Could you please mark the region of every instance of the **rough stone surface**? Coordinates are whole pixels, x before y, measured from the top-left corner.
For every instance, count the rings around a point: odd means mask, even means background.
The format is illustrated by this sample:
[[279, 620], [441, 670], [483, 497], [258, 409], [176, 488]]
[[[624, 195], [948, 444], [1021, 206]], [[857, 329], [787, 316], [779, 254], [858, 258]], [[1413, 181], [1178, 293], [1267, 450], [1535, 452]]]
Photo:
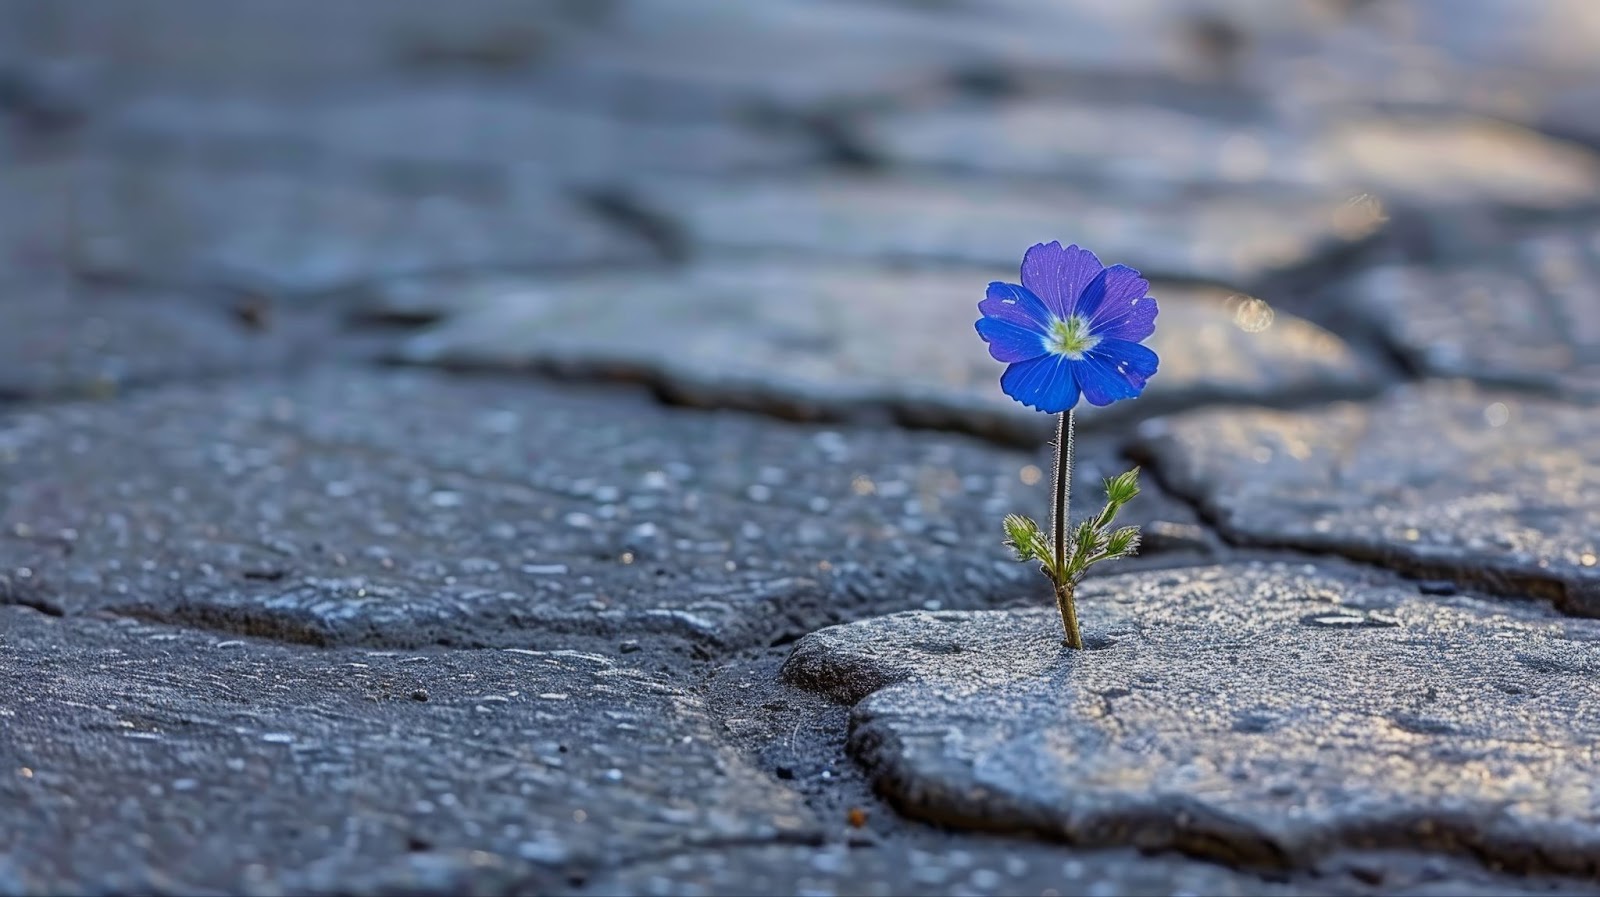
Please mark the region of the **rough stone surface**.
[[1580, 205], [1600, 199], [1600, 158], [1581, 148], [1508, 125], [1471, 118], [1359, 118], [1311, 128], [1298, 123], [1250, 117], [1232, 119], [1154, 105], [1111, 105], [1025, 97], [1000, 106], [972, 102], [870, 117], [862, 126], [864, 145], [890, 162], [1002, 174], [1132, 182], [1252, 186], [1325, 193], [1344, 198], [1370, 193], [1380, 196], [1451, 203], [1494, 201], [1539, 207]]
[[1344, 289], [1350, 307], [1371, 320], [1413, 367], [1427, 373], [1544, 389], [1586, 399], [1600, 399], [1600, 259], [1600, 227], [1575, 227], [1552, 230], [1517, 242], [1508, 249], [1497, 247], [1480, 252], [1474, 262], [1451, 266], [1385, 265], [1361, 272]]
[[[454, 306], [458, 313], [402, 345], [397, 357], [409, 362], [481, 368], [534, 368], [575, 376], [642, 379], [692, 404], [786, 410], [799, 417], [887, 416], [914, 425], [937, 425], [1040, 442], [1052, 428], [1049, 418], [1010, 400], [997, 387], [1004, 366], [992, 360], [972, 331], [982, 287], [998, 272], [893, 271], [879, 268], [715, 265], [666, 276], [657, 273], [550, 280], [501, 278], [391, 284], [376, 307], [398, 317], [426, 318]], [[1350, 396], [1374, 383], [1363, 362], [1334, 335], [1266, 304], [1222, 291], [1156, 283], [1151, 292], [1161, 303], [1160, 323], [1150, 344], [1161, 356], [1161, 370], [1141, 399], [1101, 409], [1085, 405], [1080, 415], [1085, 425], [1225, 400], [1287, 401], [1312, 396]]]
[[941, 843], [910, 845], [895, 842], [852, 848], [841, 845], [818, 848], [779, 846], [684, 854], [634, 866], [601, 877], [576, 893], [603, 895], [731, 895], [794, 893], [872, 895], [887, 897], [908, 893], [939, 895], [1094, 894], [1150, 894], [1263, 895], [1299, 893], [1295, 887], [1209, 864], [1168, 857], [1142, 856], [1131, 851], [1072, 852], [1044, 845], [998, 841], [959, 845]]
[[1261, 876], [1171, 854], [1151, 854], [1125, 850], [1086, 851], [1011, 839], [990, 839], [968, 834], [947, 840], [893, 840], [880, 843], [810, 847], [782, 845], [686, 853], [605, 874], [570, 894], [627, 895], [728, 895], [732, 897], [753, 893], [801, 893], [823, 895], [897, 895], [907, 893], [969, 897], [988, 894], [1168, 895], [1388, 894], [1421, 897], [1492, 897], [1593, 893], [1581, 884], [1556, 877], [1488, 873], [1469, 861], [1453, 861], [1437, 856], [1424, 859], [1388, 851], [1350, 854], [1335, 866], [1317, 874]]
[[1227, 538], [1252, 544], [1295, 547], [1375, 560], [1417, 574], [1473, 582], [1510, 595], [1550, 598], [1568, 612], [1600, 617], [1600, 442], [1595, 409], [1534, 398], [1480, 391], [1460, 382], [1404, 387], [1371, 404], [1339, 404], [1319, 411], [1203, 413], [1150, 422], [1143, 431], [1143, 446], [1161, 478], [1174, 490], [1195, 500]]
[[1600, 626], [1528, 605], [1432, 595], [1296, 566], [1261, 564], [1125, 575], [1088, 584], [1081, 601], [1093, 651], [1062, 650], [1054, 610], [906, 613], [822, 630], [800, 641], [784, 670], [789, 679], [853, 702], [851, 747], [885, 794], [904, 812], [945, 825], [1040, 834], [1080, 844], [1176, 849], [1241, 865], [1309, 868], [1335, 849], [1377, 846], [1474, 855], [1497, 867], [1595, 874], [1594, 740], [1600, 728]]
[[[337, 370], [299, 380], [151, 391], [115, 404], [84, 404], [17, 412], [0, 425], [0, 598], [73, 613], [97, 607], [316, 644], [554, 646], [575, 633], [676, 636], [716, 644], [749, 644], [796, 636], [861, 608], [950, 607], [1048, 600], [1039, 574], [1008, 559], [996, 522], [1008, 511], [1044, 515], [1048, 498], [1038, 456], [930, 434], [797, 426], [732, 414], [673, 411], [637, 397], [400, 373], [376, 376]], [[1087, 450], [1079, 475], [1080, 496], [1122, 467]], [[1129, 521], [1172, 520], [1154, 492]]]
[[276, 369], [339, 352], [334, 316], [306, 307], [287, 307], [258, 296], [197, 298], [165, 293], [99, 288], [57, 281], [28, 281], [0, 290], [0, 312], [7, 324], [0, 332], [0, 398], [107, 397], [125, 388], [174, 380], [210, 378]]
[[551, 882], [626, 859], [734, 840], [753, 842], [815, 837], [816, 825], [793, 795], [718, 744], [718, 727], [699, 700], [651, 675], [605, 656], [574, 651], [331, 652], [236, 640], [124, 621], [53, 619], [23, 607], [0, 607], [0, 667], [11, 684], [0, 697], [6, 735], [0, 749], [0, 832], [27, 891], [442, 891], [455, 878], [472, 880], [479, 891], [494, 877], [548, 890]]
[[457, 86], [357, 91], [330, 97], [262, 100], [247, 95], [220, 99], [206, 96], [158, 95], [141, 98], [120, 109], [101, 127], [104, 139], [114, 145], [190, 159], [229, 155], [309, 164], [328, 158], [374, 165], [433, 167], [503, 166], [581, 183], [604, 184], [619, 173], [644, 170], [708, 173], [789, 167], [818, 160], [819, 146], [796, 135], [771, 133], [726, 122], [640, 121], [591, 109], [554, 107], [523, 91]]
[[[1154, 75], [1174, 68], [1166, 47], [1157, 46], [1116, 7], [1071, 7], [1055, 3], [1050, 28], [1029, 28], [1025, 19], [963, 4], [947, 4], [937, 11], [901, 3], [827, 4], [781, 0], [729, 9], [718, 3], [683, 3], [676, 0], [636, 0], [614, 6], [615, 13], [590, 34], [572, 34], [551, 63], [584, 82], [661, 82], [716, 90], [779, 109], [805, 111], [846, 103], [889, 99], [905, 93], [939, 88], [955, 74], [1010, 75], [1041, 69], [1057, 76], [1088, 71]], [[1068, 46], [1055, 37], [1063, 32], [1078, 36]], [[1145, 17], [1142, 28], [1160, 24]]]
[[[0, 894], [1016, 893], [1475, 894], [1596, 892], [1595, 659], [1595, 411], [1600, 8], [1593, 0], [937, 0], [406, 0], [337, 4], [311, 0], [0, 0], [0, 743]], [[972, 323], [983, 283], [1013, 276], [1026, 245], [1074, 239], [1156, 281], [1162, 372], [1143, 399], [1083, 415], [1073, 506], [1083, 515], [1101, 477], [1144, 462], [1146, 490], [1124, 514], [1146, 532], [1142, 556], [1098, 569], [1083, 590], [1095, 651], [1063, 657], [1044, 579], [1006, 556], [996, 522], [1007, 511], [1045, 517], [1048, 421], [1007, 401]], [[1443, 375], [1514, 393], [1422, 382], [1360, 406], [1325, 404]], [[1458, 596], [1469, 582], [1570, 610]], [[1326, 557], [1306, 573], [1307, 549], [1381, 562], [1421, 578]], [[1182, 413], [1138, 437], [1133, 421]]]
[[319, 292], [377, 278], [469, 268], [564, 266], [611, 261], [650, 261], [650, 248], [632, 234], [601, 221], [540, 177], [515, 175], [409, 189], [333, 163], [294, 173], [230, 168], [87, 162], [78, 167], [64, 197], [74, 210], [69, 260], [77, 272], [104, 279], [125, 279], [162, 284], [220, 284], [272, 293]]
[[923, 177], [830, 175], [783, 179], [648, 179], [634, 187], [635, 202], [655, 216], [678, 224], [688, 245], [726, 253], [802, 253], [847, 258], [971, 264], [1015, 268], [1020, 248], [1055, 238], [1094, 247], [1103, 260], [1131, 265], [1150, 277], [1244, 283], [1277, 269], [1292, 267], [1368, 236], [1381, 224], [1381, 210], [1338, 200], [1277, 193], [1261, 196], [1233, 193], [1189, 195], [1160, 183], [1111, 192], [1053, 183], [1003, 183]]

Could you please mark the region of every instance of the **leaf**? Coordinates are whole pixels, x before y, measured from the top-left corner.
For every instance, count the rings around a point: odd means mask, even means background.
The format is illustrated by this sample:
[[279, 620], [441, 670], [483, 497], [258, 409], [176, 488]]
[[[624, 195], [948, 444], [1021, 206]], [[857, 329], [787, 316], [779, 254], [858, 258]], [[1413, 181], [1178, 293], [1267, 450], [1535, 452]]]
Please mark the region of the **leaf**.
[[1126, 504], [1139, 494], [1140, 490], [1138, 482], [1140, 468], [1136, 467], [1130, 470], [1111, 478], [1104, 480], [1104, 484], [1108, 502], [1117, 505]]
[[1104, 552], [1109, 558], [1116, 557], [1123, 557], [1135, 553], [1140, 545], [1141, 533], [1139, 526], [1126, 526], [1115, 531], [1108, 537]]
[[1003, 527], [1008, 537], [1005, 544], [1012, 548], [1016, 555], [1018, 561], [1038, 560], [1046, 565], [1048, 571], [1053, 569], [1053, 560], [1044, 535], [1032, 519], [1018, 515], [1009, 515], [1003, 519]]
[[1072, 550], [1063, 572], [1063, 580], [1068, 581], [1076, 581], [1087, 568], [1090, 559], [1096, 552], [1102, 542], [1103, 536], [1095, 527], [1092, 521], [1084, 520], [1075, 528], [1072, 538]]
[[1129, 526], [1118, 529], [1105, 538], [1103, 550], [1086, 561], [1084, 568], [1102, 561], [1118, 559], [1135, 554], [1139, 546], [1141, 535], [1139, 527]]

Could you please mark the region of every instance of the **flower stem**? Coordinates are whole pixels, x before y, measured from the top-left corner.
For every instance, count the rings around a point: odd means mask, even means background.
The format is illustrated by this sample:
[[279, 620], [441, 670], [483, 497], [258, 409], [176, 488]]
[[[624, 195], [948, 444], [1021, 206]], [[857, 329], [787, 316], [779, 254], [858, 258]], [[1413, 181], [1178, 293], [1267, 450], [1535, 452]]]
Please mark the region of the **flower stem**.
[[[1058, 421], [1054, 478], [1054, 498], [1052, 512], [1052, 527], [1055, 569], [1065, 572], [1065, 535], [1070, 523], [1070, 498], [1075, 420], [1073, 409], [1061, 414]], [[1065, 644], [1075, 650], [1083, 647], [1075, 610], [1074, 583], [1053, 577], [1057, 601], [1066, 636]]]
[[1056, 584], [1055, 588], [1058, 607], [1066, 634], [1063, 644], [1067, 647], [1075, 649], [1082, 649], [1083, 645], [1075, 608], [1075, 585], [1069, 582]]

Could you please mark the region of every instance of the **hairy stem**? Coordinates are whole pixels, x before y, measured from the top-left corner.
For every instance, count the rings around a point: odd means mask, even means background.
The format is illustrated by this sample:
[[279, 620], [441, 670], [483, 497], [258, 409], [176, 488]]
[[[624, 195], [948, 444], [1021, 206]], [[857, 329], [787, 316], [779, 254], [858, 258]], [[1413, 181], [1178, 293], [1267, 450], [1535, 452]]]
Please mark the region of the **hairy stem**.
[[1069, 648], [1082, 649], [1083, 645], [1075, 608], [1075, 584], [1070, 582], [1057, 582], [1055, 587], [1058, 610], [1061, 615], [1066, 636], [1063, 643]]
[[1057, 428], [1052, 517], [1052, 532], [1055, 568], [1059, 573], [1053, 577], [1058, 605], [1066, 635], [1066, 644], [1073, 649], [1083, 648], [1075, 610], [1073, 584], [1066, 579], [1065, 534], [1070, 524], [1070, 495], [1073, 458], [1074, 412], [1070, 409], [1060, 415]]

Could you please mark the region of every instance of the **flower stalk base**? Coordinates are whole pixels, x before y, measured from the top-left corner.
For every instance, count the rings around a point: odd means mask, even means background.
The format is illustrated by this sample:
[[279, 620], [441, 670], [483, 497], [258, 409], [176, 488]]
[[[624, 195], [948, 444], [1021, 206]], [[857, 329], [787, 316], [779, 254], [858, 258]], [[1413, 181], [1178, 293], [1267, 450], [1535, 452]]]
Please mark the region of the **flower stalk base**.
[[1070, 484], [1073, 463], [1074, 417], [1070, 410], [1058, 416], [1052, 503], [1051, 530], [1048, 540], [1031, 519], [1017, 515], [1006, 516], [1004, 523], [1008, 543], [1020, 561], [1036, 561], [1052, 584], [1065, 635], [1063, 646], [1073, 649], [1083, 649], [1083, 641], [1075, 604], [1077, 585], [1092, 564], [1130, 556], [1138, 550], [1140, 531], [1136, 525], [1112, 529], [1118, 511], [1138, 494], [1138, 467], [1104, 481], [1107, 502], [1096, 515], [1072, 527], [1070, 519]]

